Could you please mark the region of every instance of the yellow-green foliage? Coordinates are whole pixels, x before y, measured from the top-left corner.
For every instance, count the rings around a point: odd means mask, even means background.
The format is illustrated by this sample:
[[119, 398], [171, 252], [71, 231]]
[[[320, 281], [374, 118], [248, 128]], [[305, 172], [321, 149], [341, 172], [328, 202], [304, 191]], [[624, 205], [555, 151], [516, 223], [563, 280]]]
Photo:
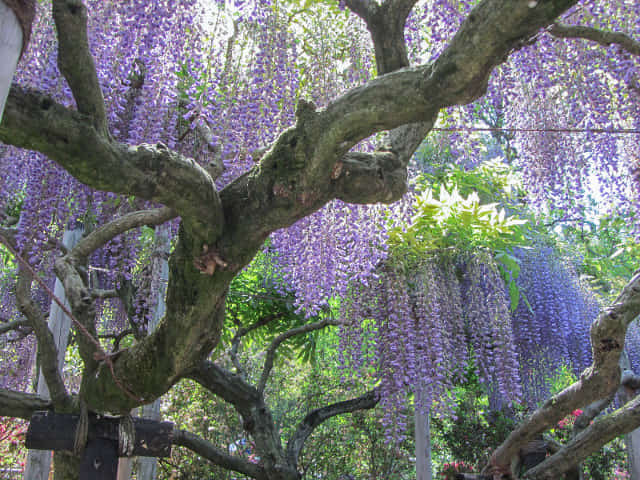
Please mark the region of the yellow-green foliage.
[[507, 285], [511, 299], [511, 308], [516, 308], [520, 295], [515, 283], [520, 271], [518, 260], [512, 254], [512, 247], [526, 245], [524, 225], [526, 221], [518, 216], [507, 214], [506, 210], [513, 195], [517, 193], [517, 182], [505, 166], [498, 167], [492, 163], [483, 163], [474, 170], [468, 171], [455, 167], [439, 174], [424, 175], [419, 182], [430, 182], [431, 186], [422, 187], [415, 195], [413, 205], [414, 213], [410, 221], [392, 228], [389, 234], [389, 245], [392, 258], [398, 263], [409, 268], [418, 265], [430, 256], [438, 256], [446, 252], [456, 255], [467, 255], [482, 252], [492, 255]]

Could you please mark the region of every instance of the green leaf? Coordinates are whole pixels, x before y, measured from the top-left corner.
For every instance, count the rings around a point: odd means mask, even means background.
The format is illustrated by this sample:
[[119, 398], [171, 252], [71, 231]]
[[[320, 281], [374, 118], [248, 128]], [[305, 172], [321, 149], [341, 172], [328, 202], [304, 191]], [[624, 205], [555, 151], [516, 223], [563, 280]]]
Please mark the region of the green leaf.
[[518, 306], [520, 298], [520, 291], [515, 282], [516, 281], [510, 281], [508, 284], [509, 295], [510, 299], [510, 308], [512, 312], [516, 310]]
[[518, 278], [520, 272], [520, 268], [519, 259], [505, 251], [498, 251], [495, 256], [496, 260], [503, 264], [510, 273], [514, 280]]

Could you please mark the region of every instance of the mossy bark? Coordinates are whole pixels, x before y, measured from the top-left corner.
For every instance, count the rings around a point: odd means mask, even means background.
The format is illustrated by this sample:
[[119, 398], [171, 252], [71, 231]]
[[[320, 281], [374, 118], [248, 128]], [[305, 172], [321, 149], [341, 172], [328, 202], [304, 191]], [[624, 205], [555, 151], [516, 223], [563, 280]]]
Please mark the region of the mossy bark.
[[79, 480], [79, 476], [80, 458], [66, 452], [54, 452], [53, 462], [54, 468], [54, 480]]

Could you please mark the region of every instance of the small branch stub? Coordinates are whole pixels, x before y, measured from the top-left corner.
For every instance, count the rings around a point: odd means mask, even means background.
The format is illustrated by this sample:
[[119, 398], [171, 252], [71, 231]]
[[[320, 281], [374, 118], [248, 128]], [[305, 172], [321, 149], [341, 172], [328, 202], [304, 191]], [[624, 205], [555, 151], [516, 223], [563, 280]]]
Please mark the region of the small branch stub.
[[218, 267], [223, 269], [228, 267], [228, 263], [222, 259], [217, 251], [212, 249], [205, 243], [202, 248], [202, 255], [194, 260], [194, 266], [202, 273], [208, 275], [213, 275]]
[[331, 176], [331, 180], [335, 180], [339, 178], [342, 172], [344, 164], [342, 161], [337, 161], [333, 167], [332, 169]]

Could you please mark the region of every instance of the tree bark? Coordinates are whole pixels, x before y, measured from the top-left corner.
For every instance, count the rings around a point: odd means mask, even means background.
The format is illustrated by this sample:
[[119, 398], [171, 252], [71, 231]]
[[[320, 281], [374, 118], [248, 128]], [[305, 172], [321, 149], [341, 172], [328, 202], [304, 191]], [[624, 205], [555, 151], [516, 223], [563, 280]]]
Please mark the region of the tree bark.
[[38, 395], [12, 391], [4, 389], [0, 389], [0, 416], [4, 416], [22, 418], [27, 420], [31, 418], [32, 414], [36, 411], [43, 410], [50, 410], [52, 407], [52, 403], [49, 399]]
[[[311, 104], [299, 102], [294, 126], [282, 133], [252, 171], [238, 178], [218, 194], [210, 175], [193, 161], [160, 144], [132, 146], [120, 144], [103, 131], [99, 93], [86, 55], [83, 8], [78, 16], [55, 15], [64, 73], [80, 111], [62, 106], [41, 93], [12, 87], [0, 128], [2, 142], [44, 153], [83, 183], [97, 189], [121, 193], [159, 202], [176, 211], [183, 218], [178, 243], [171, 261], [166, 317], [153, 334], [113, 359], [113, 366], [82, 358], [91, 364], [83, 378], [82, 393], [91, 410], [125, 413], [162, 395], [212, 351], [220, 337], [226, 291], [231, 280], [253, 257], [273, 230], [287, 227], [336, 198], [367, 202], [398, 200], [406, 189], [406, 164], [394, 150], [348, 156], [349, 149], [374, 133], [417, 122], [433, 122], [441, 108], [470, 102], [483, 94], [491, 71], [577, 0], [540, 1], [533, 7], [521, 0], [484, 0], [475, 7], [441, 56], [431, 64], [394, 71], [352, 90], [318, 111]], [[81, 315], [86, 308], [78, 294], [75, 306]], [[77, 51], [81, 62], [68, 61]], [[66, 4], [69, 0], [57, 0], [54, 4]]]

